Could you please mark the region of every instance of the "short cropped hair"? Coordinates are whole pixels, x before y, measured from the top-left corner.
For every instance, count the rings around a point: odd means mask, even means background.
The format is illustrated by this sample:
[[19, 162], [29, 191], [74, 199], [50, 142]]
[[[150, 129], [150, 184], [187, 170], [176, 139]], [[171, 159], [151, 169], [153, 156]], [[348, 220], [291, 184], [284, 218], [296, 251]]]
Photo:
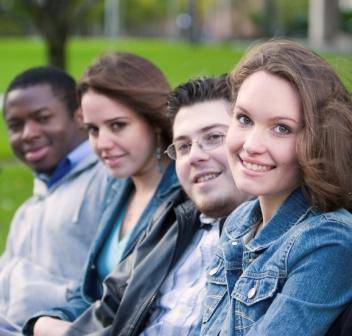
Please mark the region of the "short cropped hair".
[[41, 66], [37, 67], [31, 68], [17, 75], [10, 83], [5, 92], [4, 99], [4, 112], [6, 115], [5, 107], [6, 100], [9, 93], [10, 92], [17, 89], [22, 89], [39, 85], [48, 85], [51, 89], [55, 97], [57, 97], [65, 106], [70, 116], [72, 117], [79, 106], [79, 105], [76, 93], [76, 82], [71, 76], [61, 69], [49, 66]]
[[230, 74], [230, 81], [234, 101], [242, 84], [252, 73], [263, 71], [288, 81], [297, 91], [300, 99], [303, 116], [303, 128], [298, 137], [297, 145], [297, 156], [302, 178], [301, 185], [312, 206], [324, 211], [331, 211], [343, 207], [351, 211], [352, 207], [352, 104], [351, 95], [330, 65], [318, 55], [312, 51], [294, 42], [285, 40], [272, 40], [253, 47], [243, 58]]
[[197, 103], [222, 99], [229, 101], [231, 100], [231, 92], [226, 73], [218, 77], [202, 77], [191, 80], [185, 83], [181, 84], [172, 91], [168, 98], [167, 106], [168, 116], [173, 124], [176, 115], [180, 109], [185, 106], [190, 106]]
[[170, 123], [166, 114], [166, 100], [171, 88], [165, 76], [158, 67], [148, 60], [142, 57], [131, 53], [123, 52], [108, 52], [99, 57], [95, 62], [86, 69], [78, 85], [78, 95], [80, 100], [87, 91], [91, 89], [112, 99], [121, 102], [143, 118], [151, 126], [160, 130], [160, 134], [163, 147], [167, 147], [171, 142]]

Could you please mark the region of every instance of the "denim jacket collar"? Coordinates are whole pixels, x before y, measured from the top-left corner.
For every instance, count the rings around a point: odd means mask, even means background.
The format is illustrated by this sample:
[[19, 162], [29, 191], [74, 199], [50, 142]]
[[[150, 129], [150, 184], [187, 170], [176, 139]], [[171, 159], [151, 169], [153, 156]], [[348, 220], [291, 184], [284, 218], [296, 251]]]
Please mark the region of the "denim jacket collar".
[[[249, 251], [254, 251], [266, 248], [274, 241], [279, 238], [293, 226], [304, 218], [311, 209], [309, 203], [305, 198], [301, 189], [302, 188], [298, 188], [292, 192], [269, 221], [259, 232], [246, 246]], [[252, 205], [243, 215], [240, 221], [239, 221], [233, 226], [226, 229], [228, 235], [233, 241], [242, 237], [261, 219], [261, 213], [259, 201], [257, 198], [256, 200], [252, 201]]]

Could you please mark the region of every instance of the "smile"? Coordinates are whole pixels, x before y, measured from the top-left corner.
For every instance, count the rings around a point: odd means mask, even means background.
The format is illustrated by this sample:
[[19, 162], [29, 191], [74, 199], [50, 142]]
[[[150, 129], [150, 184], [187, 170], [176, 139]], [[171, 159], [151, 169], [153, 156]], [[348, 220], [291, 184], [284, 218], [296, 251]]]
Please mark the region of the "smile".
[[272, 166], [258, 164], [242, 161], [243, 166], [247, 169], [256, 172], [266, 172], [271, 170], [272, 168]]
[[119, 155], [115, 156], [103, 156], [102, 158], [105, 163], [109, 166], [113, 166], [119, 163], [124, 156], [125, 158], [125, 155]]
[[219, 173], [207, 173], [209, 174], [202, 175], [195, 178], [194, 183], [199, 183], [206, 182], [212, 180], [216, 178], [221, 174]]
[[43, 146], [43, 147], [27, 149], [25, 152], [24, 157], [25, 155], [25, 160], [28, 162], [37, 162], [44, 159], [46, 156], [49, 150], [49, 147], [47, 146]]

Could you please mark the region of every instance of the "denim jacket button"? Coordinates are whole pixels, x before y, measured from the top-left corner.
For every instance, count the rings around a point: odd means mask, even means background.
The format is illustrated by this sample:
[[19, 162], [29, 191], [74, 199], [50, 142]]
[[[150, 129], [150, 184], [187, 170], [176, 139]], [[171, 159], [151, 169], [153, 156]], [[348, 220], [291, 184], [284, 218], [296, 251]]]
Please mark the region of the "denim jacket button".
[[238, 242], [237, 241], [233, 241], [231, 244], [234, 246], [237, 246], [238, 244]]
[[218, 269], [218, 267], [216, 267], [214, 268], [209, 271], [209, 275], [211, 276], [217, 273]]
[[254, 287], [250, 289], [247, 294], [248, 299], [250, 299], [254, 297], [256, 293], [256, 287], [255, 289]]

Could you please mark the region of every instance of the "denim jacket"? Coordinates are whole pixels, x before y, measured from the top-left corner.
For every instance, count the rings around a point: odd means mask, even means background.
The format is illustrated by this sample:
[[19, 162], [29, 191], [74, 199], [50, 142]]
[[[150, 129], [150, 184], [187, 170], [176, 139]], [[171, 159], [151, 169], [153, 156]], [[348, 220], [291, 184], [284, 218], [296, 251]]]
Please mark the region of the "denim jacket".
[[[131, 179], [117, 181], [113, 187], [115, 198], [110, 202], [110, 206], [107, 208], [102, 216], [96, 238], [91, 247], [85, 269], [85, 273], [83, 283], [77, 288], [66, 306], [54, 308], [48, 311], [42, 311], [35, 315], [24, 328], [24, 334], [31, 334], [32, 325], [35, 319], [42, 315], [57, 317], [63, 320], [73, 321], [95, 301], [101, 298], [103, 291], [102, 283], [99, 277], [97, 269], [97, 259], [102, 248], [113, 227], [116, 223], [116, 218], [134, 189]], [[157, 209], [167, 199], [169, 195], [179, 187], [179, 183], [176, 175], [174, 162], [171, 162], [167, 168], [161, 180], [153, 197], [143, 212], [138, 222], [134, 228], [122, 256], [122, 260], [132, 252], [139, 238]]]
[[308, 336], [325, 334], [331, 324], [352, 298], [352, 214], [343, 209], [324, 213], [310, 207], [301, 190], [297, 188], [286, 200], [266, 225], [248, 242], [244, 243], [244, 236], [262, 219], [258, 200], [247, 202], [232, 213], [225, 224], [215, 257], [209, 269], [207, 283], [207, 292], [204, 307], [203, 323], [201, 334], [209, 336], [216, 335], [256, 336], [277, 335], [293, 336], [302, 335]]

